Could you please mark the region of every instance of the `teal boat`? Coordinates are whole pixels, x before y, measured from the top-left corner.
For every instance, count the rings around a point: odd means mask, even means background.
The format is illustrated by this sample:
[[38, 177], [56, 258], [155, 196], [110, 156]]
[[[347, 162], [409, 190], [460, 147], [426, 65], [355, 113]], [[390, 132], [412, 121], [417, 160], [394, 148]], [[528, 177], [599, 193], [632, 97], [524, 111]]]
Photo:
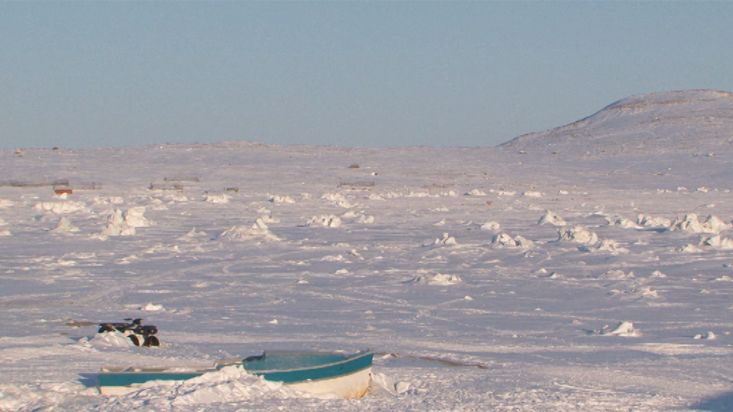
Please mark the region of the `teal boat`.
[[99, 391], [103, 394], [118, 395], [133, 391], [141, 384], [152, 381], [176, 381], [189, 379], [232, 365], [242, 365], [247, 372], [259, 376], [268, 381], [281, 382], [297, 390], [318, 395], [332, 394], [348, 399], [359, 399], [367, 393], [371, 379], [373, 352], [365, 351], [350, 355], [327, 352], [293, 352], [277, 351], [241, 359], [218, 362], [214, 367], [188, 370], [179, 368], [102, 368], [97, 378]]

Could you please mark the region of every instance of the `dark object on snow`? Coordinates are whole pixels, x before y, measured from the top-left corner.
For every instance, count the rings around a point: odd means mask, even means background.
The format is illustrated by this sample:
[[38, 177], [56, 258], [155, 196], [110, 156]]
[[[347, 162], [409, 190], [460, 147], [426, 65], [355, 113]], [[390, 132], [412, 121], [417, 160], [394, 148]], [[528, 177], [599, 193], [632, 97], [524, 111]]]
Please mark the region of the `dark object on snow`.
[[158, 331], [157, 327], [153, 325], [142, 325], [142, 319], [139, 318], [135, 319], [128, 318], [124, 320], [130, 323], [112, 322], [100, 323], [99, 326], [98, 333], [111, 332], [117, 331], [125, 335], [137, 346], [143, 346], [148, 347], [155, 346], [159, 346], [159, 340], [155, 335]]
[[54, 185], [53, 188], [55, 194], [58, 195], [62, 195], [64, 194], [69, 195], [73, 193], [72, 187], [59, 185]]

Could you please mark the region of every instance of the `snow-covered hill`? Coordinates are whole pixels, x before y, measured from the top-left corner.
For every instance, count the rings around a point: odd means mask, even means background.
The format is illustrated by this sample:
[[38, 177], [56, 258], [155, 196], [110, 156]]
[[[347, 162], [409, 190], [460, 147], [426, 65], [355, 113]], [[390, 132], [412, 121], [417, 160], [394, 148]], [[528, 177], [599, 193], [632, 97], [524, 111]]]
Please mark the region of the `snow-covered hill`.
[[685, 90], [639, 95], [620, 100], [585, 118], [570, 124], [545, 131], [522, 135], [500, 146], [515, 151], [563, 154], [570, 157], [620, 155], [624, 154], [657, 155], [674, 153], [701, 154], [705, 155], [733, 151], [733, 93], [714, 90]]

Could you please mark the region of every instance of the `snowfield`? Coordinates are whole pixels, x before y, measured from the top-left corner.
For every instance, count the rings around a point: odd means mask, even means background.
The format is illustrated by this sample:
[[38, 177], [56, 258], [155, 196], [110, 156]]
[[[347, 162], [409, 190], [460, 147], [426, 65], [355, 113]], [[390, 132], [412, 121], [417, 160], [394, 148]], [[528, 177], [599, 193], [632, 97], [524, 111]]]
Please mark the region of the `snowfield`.
[[[53, 410], [471, 410], [584, 411], [733, 410], [733, 95], [724, 92], [689, 91], [646, 95], [621, 101], [575, 124], [518, 139], [497, 148], [428, 148], [364, 149], [231, 143], [72, 150], [29, 149], [0, 151], [0, 399], [0, 411]], [[370, 395], [357, 401], [310, 397], [230, 367], [186, 382], [150, 383], [128, 396], [107, 397], [96, 394], [93, 375], [103, 366], [208, 366], [220, 358], [255, 355], [271, 349], [355, 351], [368, 348], [376, 353]], [[159, 327], [160, 348], [138, 348], [115, 336], [96, 336], [96, 321], [117, 321], [136, 316]], [[74, 193], [60, 199], [46, 183], [67, 178]]]

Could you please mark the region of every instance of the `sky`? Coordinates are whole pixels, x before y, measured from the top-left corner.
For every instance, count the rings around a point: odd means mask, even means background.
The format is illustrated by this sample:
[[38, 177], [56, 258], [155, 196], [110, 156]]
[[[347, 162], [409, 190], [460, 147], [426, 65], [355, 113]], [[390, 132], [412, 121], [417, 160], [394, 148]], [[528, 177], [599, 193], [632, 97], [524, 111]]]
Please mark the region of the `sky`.
[[593, 113], [612, 102], [631, 95], [657, 91], [703, 88], [733, 91], [733, 2], [174, 2], [0, 2], [0, 148], [57, 146], [75, 148], [244, 140], [276, 144], [305, 144], [368, 147], [419, 146], [494, 146], [522, 134], [563, 125]]

